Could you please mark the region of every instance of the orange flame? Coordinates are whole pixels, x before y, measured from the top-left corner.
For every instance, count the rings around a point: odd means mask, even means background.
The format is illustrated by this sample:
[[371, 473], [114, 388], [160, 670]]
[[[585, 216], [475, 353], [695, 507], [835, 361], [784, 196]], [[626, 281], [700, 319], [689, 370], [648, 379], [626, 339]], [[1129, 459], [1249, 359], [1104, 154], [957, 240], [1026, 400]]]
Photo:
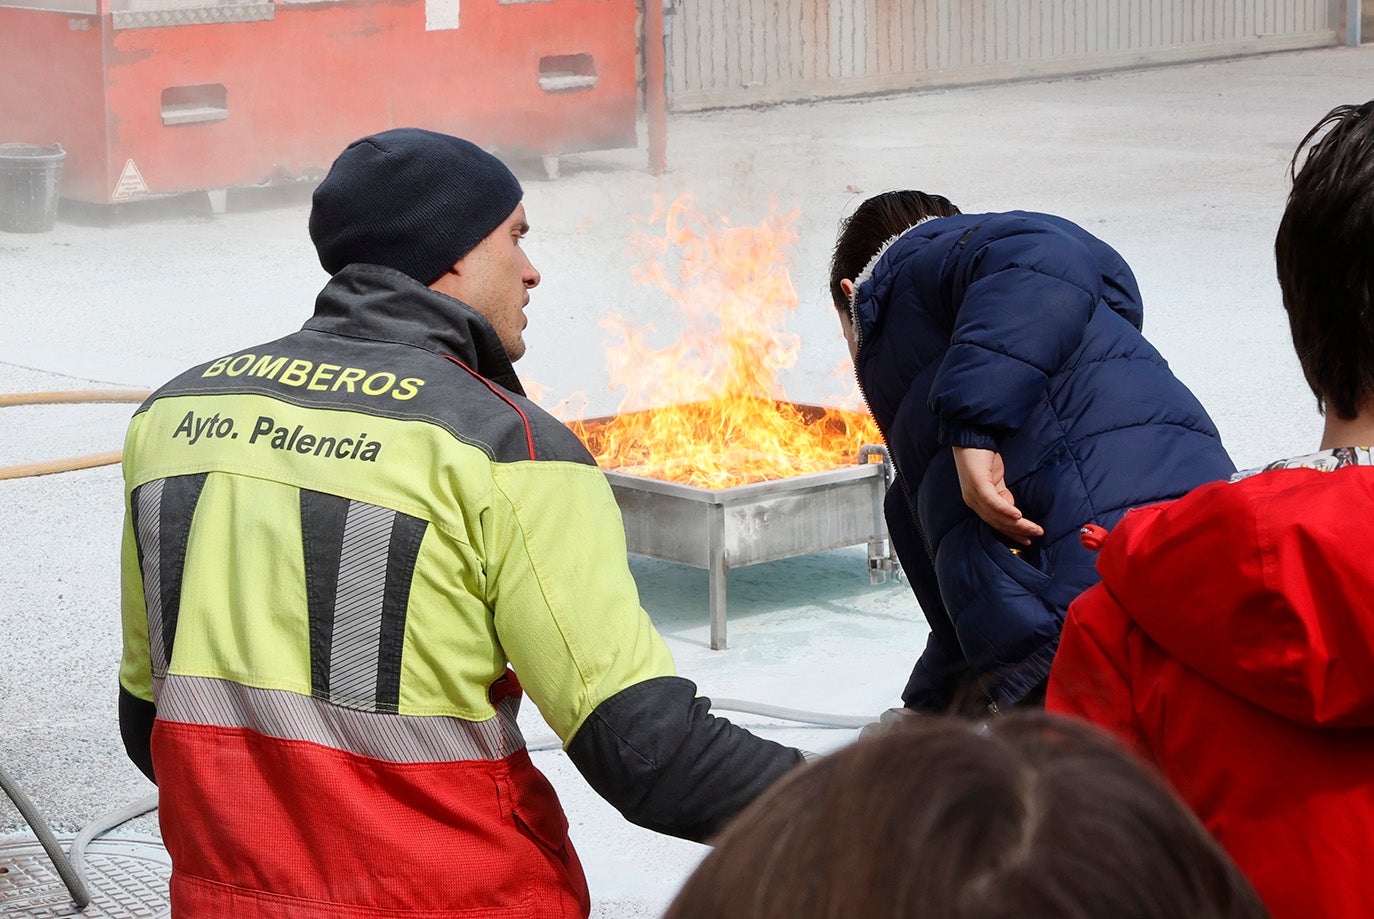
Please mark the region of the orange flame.
[[[668, 207], [664, 237], [645, 241], [652, 255], [636, 279], [667, 292], [688, 324], [680, 339], [664, 348], [651, 347], [644, 329], [634, 328], [620, 315], [609, 315], [601, 324], [621, 340], [607, 350], [611, 387], [626, 392], [617, 416], [569, 423], [604, 468], [636, 475], [715, 489], [833, 469], [855, 462], [861, 444], [883, 442], [874, 422], [866, 413], [790, 403], [779, 389], [778, 374], [797, 363], [800, 337], [785, 331], [787, 317], [799, 304], [787, 267], [786, 248], [796, 242], [796, 212], [780, 215], [775, 210], [760, 225], [733, 227], [723, 218], [714, 222], [695, 209], [686, 195]], [[670, 272], [662, 259], [676, 253], [676, 269]]]

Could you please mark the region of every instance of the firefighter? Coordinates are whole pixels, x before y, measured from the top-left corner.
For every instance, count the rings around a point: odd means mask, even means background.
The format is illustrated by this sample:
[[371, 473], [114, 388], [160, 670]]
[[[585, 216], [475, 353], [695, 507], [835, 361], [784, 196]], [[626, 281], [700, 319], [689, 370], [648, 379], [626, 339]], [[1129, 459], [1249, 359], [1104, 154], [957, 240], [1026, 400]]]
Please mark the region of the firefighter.
[[128, 755], [159, 787], [161, 828], [173, 865], [171, 896], [174, 916], [397, 917], [408, 913], [502, 917], [576, 917], [590, 912], [586, 884], [556, 792], [531, 762], [515, 718], [527, 691], [591, 787], [639, 826], [703, 841], [804, 756], [711, 716], [643, 611], [628, 567], [622, 520], [605, 479], [577, 437], [526, 398], [511, 363], [524, 353], [525, 308], [541, 277], [520, 246], [528, 228], [520, 184], [504, 163], [463, 139], [417, 129], [398, 129], [357, 140], [342, 153], [314, 194], [309, 228], [322, 265], [332, 275], [301, 331], [203, 362], [159, 389], [135, 412], [126, 439], [120, 723]]

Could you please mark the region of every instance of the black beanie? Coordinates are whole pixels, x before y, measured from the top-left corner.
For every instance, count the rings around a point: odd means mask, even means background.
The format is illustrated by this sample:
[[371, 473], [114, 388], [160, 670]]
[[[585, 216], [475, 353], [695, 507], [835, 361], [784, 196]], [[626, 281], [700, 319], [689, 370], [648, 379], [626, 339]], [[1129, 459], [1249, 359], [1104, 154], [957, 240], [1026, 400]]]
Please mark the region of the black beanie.
[[461, 138], [416, 128], [400, 128], [378, 133], [352, 142], [339, 156], [315, 192], [308, 226], [323, 268], [332, 275], [352, 263], [369, 263], [392, 267], [428, 286], [508, 218], [523, 197], [519, 181], [499, 159]]

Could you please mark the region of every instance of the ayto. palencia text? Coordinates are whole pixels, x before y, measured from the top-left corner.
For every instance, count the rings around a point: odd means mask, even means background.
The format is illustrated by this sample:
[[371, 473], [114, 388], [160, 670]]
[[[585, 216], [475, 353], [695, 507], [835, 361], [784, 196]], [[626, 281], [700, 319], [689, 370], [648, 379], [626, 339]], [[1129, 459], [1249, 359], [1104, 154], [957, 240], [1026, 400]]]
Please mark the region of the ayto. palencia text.
[[[376, 462], [382, 448], [381, 442], [369, 439], [366, 432], [350, 437], [340, 437], [308, 431], [303, 424], [279, 425], [272, 416], [260, 415], [254, 420], [247, 444], [319, 457]], [[239, 433], [233, 417], [219, 413], [208, 416], [199, 416], [193, 411], [188, 411], [173, 432], [172, 438], [185, 438], [189, 446], [211, 439], [238, 439]]]

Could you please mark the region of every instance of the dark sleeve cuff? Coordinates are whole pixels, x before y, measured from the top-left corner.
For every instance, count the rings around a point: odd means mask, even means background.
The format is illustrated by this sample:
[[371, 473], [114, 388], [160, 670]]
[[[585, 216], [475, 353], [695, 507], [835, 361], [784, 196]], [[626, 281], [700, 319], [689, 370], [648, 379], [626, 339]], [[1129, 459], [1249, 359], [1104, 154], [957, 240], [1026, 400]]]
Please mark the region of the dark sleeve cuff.
[[150, 747], [152, 730], [156, 712], [154, 704], [130, 694], [121, 684], [119, 688], [118, 715], [121, 735], [128, 757], [151, 782], [156, 783]]
[[696, 841], [705, 841], [784, 773], [803, 762], [802, 752], [758, 737], [709, 712], [710, 700], [696, 695], [695, 684], [679, 677], [659, 677], [632, 685], [596, 706], [566, 748], [571, 759], [592, 787], [630, 821], [656, 831]]
[[941, 420], [939, 427], [938, 437], [941, 445], [973, 448], [997, 451], [999, 446], [996, 438], [985, 429], [949, 420]]

